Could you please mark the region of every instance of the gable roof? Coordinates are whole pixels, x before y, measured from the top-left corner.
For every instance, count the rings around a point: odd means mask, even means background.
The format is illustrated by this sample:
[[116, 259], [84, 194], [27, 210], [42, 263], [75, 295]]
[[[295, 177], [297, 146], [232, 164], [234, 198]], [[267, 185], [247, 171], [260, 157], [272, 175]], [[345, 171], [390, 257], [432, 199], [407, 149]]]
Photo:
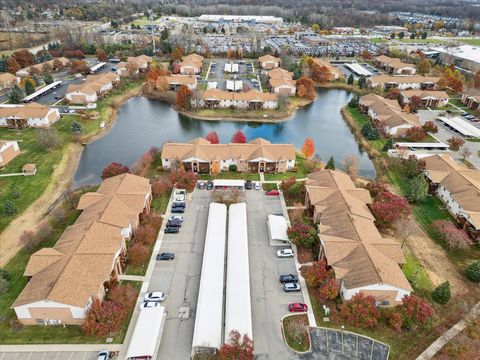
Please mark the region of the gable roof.
[[373, 111], [377, 120], [384, 123], [390, 127], [394, 127], [407, 124], [418, 126], [420, 125], [418, 118], [415, 114], [403, 112], [397, 101], [384, 98], [375, 94], [368, 94], [360, 98], [360, 103]]
[[278, 64], [280, 61], [280, 59], [269, 54], [265, 54], [267, 55], [261, 56], [258, 58], [259, 62], [274, 62]]
[[32, 102], [33, 103], [28, 103], [24, 105], [8, 106], [0, 106], [0, 117], [11, 118], [23, 119], [36, 118], [42, 118], [46, 117], [51, 110], [51, 108], [47, 106], [38, 103]]

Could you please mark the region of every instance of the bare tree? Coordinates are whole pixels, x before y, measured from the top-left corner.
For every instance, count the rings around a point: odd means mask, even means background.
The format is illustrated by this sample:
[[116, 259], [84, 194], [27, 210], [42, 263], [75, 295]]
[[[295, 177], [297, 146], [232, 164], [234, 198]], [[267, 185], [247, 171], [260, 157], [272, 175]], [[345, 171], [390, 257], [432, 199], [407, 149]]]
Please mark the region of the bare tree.
[[401, 240], [401, 247], [402, 249], [405, 243], [411, 235], [415, 233], [417, 228], [417, 225], [414, 219], [410, 216], [406, 218], [401, 217], [396, 222], [395, 220], [394, 227], [395, 233], [397, 237]]
[[463, 160], [464, 160], [468, 157], [472, 155], [472, 151], [471, 151], [469, 146], [466, 144], [462, 146], [459, 152], [462, 156]]
[[345, 168], [345, 172], [354, 180], [356, 179], [358, 170], [358, 160], [356, 156], [355, 155], [351, 155], [346, 157], [343, 161], [343, 163]]
[[33, 231], [24, 231], [20, 237], [20, 241], [21, 243], [25, 248], [28, 252], [32, 252], [38, 244], [39, 240], [35, 235]]

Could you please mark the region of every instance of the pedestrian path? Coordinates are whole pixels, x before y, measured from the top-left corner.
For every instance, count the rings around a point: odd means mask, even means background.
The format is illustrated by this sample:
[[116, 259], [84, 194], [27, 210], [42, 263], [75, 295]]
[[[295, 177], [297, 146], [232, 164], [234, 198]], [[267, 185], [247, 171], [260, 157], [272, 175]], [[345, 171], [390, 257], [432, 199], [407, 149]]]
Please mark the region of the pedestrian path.
[[122, 274], [118, 276], [118, 280], [123, 281], [139, 281], [143, 282], [145, 279], [145, 277], [144, 276], [134, 275], [130, 275]]

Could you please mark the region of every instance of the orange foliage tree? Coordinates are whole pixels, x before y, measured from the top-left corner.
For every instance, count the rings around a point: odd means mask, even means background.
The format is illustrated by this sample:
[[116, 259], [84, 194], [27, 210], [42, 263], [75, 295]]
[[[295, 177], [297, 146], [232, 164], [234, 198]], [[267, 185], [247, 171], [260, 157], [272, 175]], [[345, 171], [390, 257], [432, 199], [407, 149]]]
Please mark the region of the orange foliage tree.
[[329, 69], [325, 65], [321, 65], [312, 59], [308, 60], [308, 64], [310, 71], [312, 80], [319, 83], [323, 83], [331, 80], [331, 73]]
[[230, 332], [228, 341], [222, 345], [219, 351], [219, 360], [231, 360], [235, 359], [244, 360], [254, 360], [254, 344], [252, 340], [246, 335], [241, 336], [239, 332], [235, 330]]
[[184, 54], [184, 49], [180, 47], [176, 47], [172, 52], [172, 53], [171, 57], [173, 61], [180, 61], [182, 58]]
[[176, 104], [178, 108], [182, 110], [189, 109], [191, 105], [190, 101], [192, 96], [192, 92], [190, 91], [186, 85], [181, 85], [176, 95]]
[[311, 100], [315, 99], [315, 92], [313, 80], [305, 76], [300, 77], [296, 82], [297, 94], [300, 98], [301, 97]]
[[302, 154], [307, 158], [309, 158], [314, 155], [315, 149], [313, 139], [309, 137], [308, 136], [305, 140], [301, 150]]

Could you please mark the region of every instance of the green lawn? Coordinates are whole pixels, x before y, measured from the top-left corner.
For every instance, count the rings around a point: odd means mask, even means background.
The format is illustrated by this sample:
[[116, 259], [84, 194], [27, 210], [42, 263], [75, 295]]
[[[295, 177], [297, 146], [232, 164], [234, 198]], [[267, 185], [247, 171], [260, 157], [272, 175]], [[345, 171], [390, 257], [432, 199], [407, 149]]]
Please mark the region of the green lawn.
[[469, 45], [476, 46], [480, 46], [480, 38], [455, 38], [453, 39]]
[[165, 213], [167, 208], [170, 197], [170, 193], [166, 193], [161, 195], [161, 196], [154, 199], [153, 200], [151, 205], [152, 211], [160, 213]]
[[[296, 351], [301, 352], [307, 351], [310, 347], [310, 339], [307, 328], [308, 324], [308, 319], [307, 315], [294, 315], [287, 317], [283, 320], [283, 326], [285, 338], [286, 341], [289, 346]], [[292, 326], [302, 326], [305, 330], [298, 336], [292, 335], [297, 332], [291, 330]], [[294, 325], [295, 323], [300, 325]]]
[[429, 292], [433, 289], [433, 285], [425, 270], [413, 253], [409, 252], [405, 254], [405, 262], [402, 268], [403, 272], [411, 284], [415, 291], [425, 291]]

